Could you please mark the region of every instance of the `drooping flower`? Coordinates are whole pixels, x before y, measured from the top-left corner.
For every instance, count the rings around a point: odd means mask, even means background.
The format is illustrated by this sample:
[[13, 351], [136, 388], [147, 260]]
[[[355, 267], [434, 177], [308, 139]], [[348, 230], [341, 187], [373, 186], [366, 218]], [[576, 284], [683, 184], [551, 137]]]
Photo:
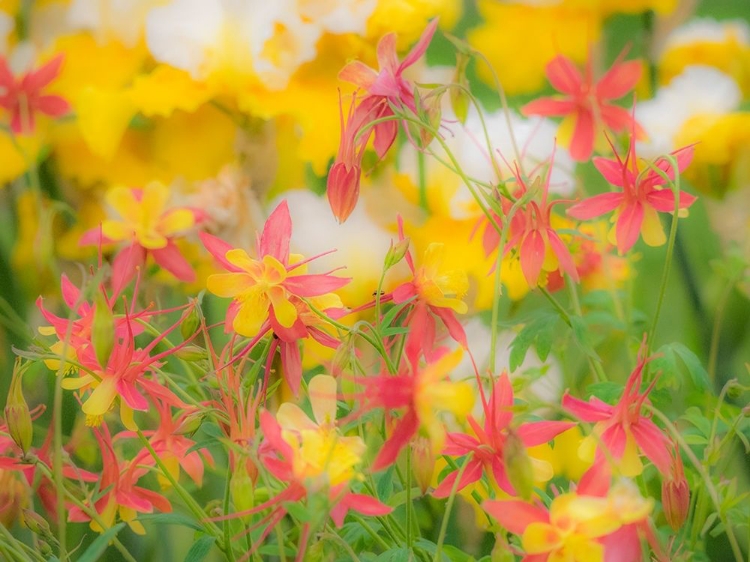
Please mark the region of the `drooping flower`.
[[[570, 207], [567, 212], [570, 216], [579, 220], [589, 220], [615, 210], [612, 220], [614, 224], [609, 236], [611, 242], [616, 245], [621, 254], [626, 252], [636, 243], [640, 234], [647, 245], [658, 246], [666, 243], [666, 237], [657, 212], [675, 212], [675, 195], [672, 189], [665, 185], [667, 181], [657, 169], [673, 182], [676, 171], [666, 158], [659, 158], [653, 163], [653, 167], [639, 164], [635, 150], [635, 139], [631, 136], [629, 151], [624, 161], [615, 152], [615, 159], [595, 158], [594, 164], [603, 176], [614, 186], [619, 187], [622, 191], [599, 194], [586, 199]], [[692, 160], [694, 148], [691, 144], [670, 154], [675, 158], [679, 172], [683, 172]], [[679, 210], [686, 210], [695, 202], [696, 197], [684, 192], [679, 192]]]
[[136, 520], [137, 513], [152, 513], [155, 509], [163, 513], [172, 511], [170, 502], [161, 494], [137, 485], [138, 480], [147, 473], [148, 469], [135, 462], [124, 462], [119, 459], [113, 447], [109, 429], [105, 426], [94, 431], [102, 456], [102, 471], [97, 493], [94, 497], [98, 498], [91, 506], [99, 515], [104, 527], [94, 520], [78, 506], [72, 506], [69, 510], [69, 521], [78, 522], [91, 521], [90, 526], [93, 530], [101, 533], [115, 524], [116, 517], [127, 523], [133, 532], [142, 535], [146, 533], [142, 524]]
[[122, 187], [114, 187], [107, 192], [106, 198], [108, 203], [120, 216], [119, 220], [111, 219], [105, 220], [99, 228], [88, 231], [81, 239], [80, 244], [95, 244], [99, 243], [122, 242], [127, 245], [118, 252], [113, 264], [113, 290], [117, 294], [133, 279], [139, 267], [144, 266], [148, 254], [152, 255], [157, 264], [164, 268], [181, 281], [191, 282], [195, 280], [195, 273], [190, 265], [180, 252], [174, 240], [196, 225], [201, 219], [202, 213], [198, 210], [186, 207], [167, 208], [169, 197], [169, 190], [166, 186], [156, 182], [148, 183], [143, 189], [133, 189]]
[[[620, 399], [614, 407], [595, 397], [591, 397], [587, 403], [566, 393], [562, 401], [562, 407], [584, 422], [595, 423], [594, 430], [596, 437], [590, 436], [582, 443], [578, 453], [583, 457], [594, 457], [594, 448], [604, 447], [613, 458], [618, 461], [621, 473], [626, 476], [637, 476], [644, 469], [638, 452], [643, 453], [656, 467], [663, 474], [668, 474], [672, 463], [672, 447], [670, 441], [642, 409], [654, 384], [654, 382], [642, 393], [640, 389], [643, 378], [643, 370], [650, 358], [644, 357], [645, 347], [643, 347], [636, 367], [630, 376]], [[607, 462], [600, 452], [596, 462]]]
[[594, 81], [592, 62], [589, 57], [583, 76], [571, 59], [559, 54], [545, 67], [549, 83], [564, 96], [537, 99], [524, 106], [521, 110], [524, 115], [565, 116], [558, 132], [558, 139], [565, 145], [569, 144], [570, 153], [573, 159], [579, 161], [588, 161], [605, 128], [617, 133], [629, 130], [634, 126], [632, 115], [625, 109], [611, 104], [610, 101], [623, 97], [634, 88], [641, 75], [641, 64], [637, 61], [622, 62], [622, 57], [616, 61], [600, 80]]
[[450, 412], [460, 419], [469, 413], [475, 401], [472, 387], [466, 382], [452, 382], [444, 379], [460, 363], [461, 348], [443, 355], [436, 354], [434, 360], [423, 367], [419, 365], [420, 352], [408, 355], [408, 361], [395, 376], [388, 373], [356, 379], [364, 386], [362, 407], [365, 412], [375, 408], [383, 408], [388, 416], [399, 409], [402, 415], [393, 424], [393, 429], [371, 466], [374, 471], [380, 470], [395, 462], [399, 453], [419, 431], [430, 439], [431, 451], [441, 451], [445, 443], [446, 432], [438, 412]]
[[[530, 287], [535, 287], [540, 284], [540, 278], [543, 271], [553, 272], [559, 269], [568, 274], [575, 283], [579, 281], [578, 271], [568, 248], [551, 224], [551, 212], [553, 207], [562, 201], [548, 201], [552, 162], [544, 179], [537, 175], [529, 186], [522, 176], [520, 170], [516, 168], [514, 181], [518, 187], [514, 194], [516, 198], [531, 197], [524, 205], [516, 210], [503, 227], [509, 228], [506, 246], [501, 250], [504, 257], [512, 248], [518, 257], [523, 274]], [[486, 254], [490, 255], [498, 250], [501, 238], [494, 225], [487, 220], [483, 236], [483, 242]], [[507, 216], [511, 213], [512, 203], [503, 197], [501, 204]], [[501, 220], [495, 215], [496, 222]]]
[[370, 137], [374, 135], [374, 148], [379, 158], [383, 158], [395, 140], [398, 129], [398, 121], [386, 120], [371, 126], [370, 122], [395, 116], [393, 107], [400, 108], [416, 113], [417, 107], [414, 95], [416, 85], [403, 77], [403, 72], [423, 56], [437, 28], [438, 21], [436, 17], [427, 27], [417, 43], [399, 64], [396, 49], [396, 33], [389, 33], [382, 37], [377, 46], [378, 72], [359, 61], [352, 61], [341, 70], [339, 78], [363, 89], [367, 93], [357, 102], [355, 93], [345, 124], [341, 109], [341, 139], [337, 157], [329, 172], [327, 183], [328, 198], [333, 212], [339, 222], [344, 222], [357, 204], [359, 193], [362, 155]]
[[35, 128], [35, 115], [39, 113], [56, 118], [68, 113], [70, 106], [66, 100], [60, 96], [44, 93], [45, 89], [54, 81], [60, 72], [63, 61], [63, 56], [59, 55], [38, 68], [27, 72], [17, 77], [13, 75], [6, 58], [0, 55], [0, 107], [6, 110], [10, 115], [10, 127], [14, 134], [25, 134], [32, 133]]
[[[453, 432], [447, 434], [446, 445], [442, 452], [446, 455], [457, 456], [471, 455], [456, 488], [459, 491], [481, 478], [482, 474], [492, 475], [497, 485], [508, 494], [515, 495], [516, 491], [509, 477], [504, 452], [511, 431], [515, 433], [525, 447], [531, 447], [546, 443], [573, 426], [571, 422], [551, 421], [528, 422], [512, 429], [514, 395], [508, 374], [504, 372], [497, 380], [489, 400], [485, 407], [485, 419], [483, 427], [470, 415], [467, 420], [475, 435]], [[447, 497], [451, 492], [460, 471], [456, 470], [447, 475], [433, 493], [436, 498]]]

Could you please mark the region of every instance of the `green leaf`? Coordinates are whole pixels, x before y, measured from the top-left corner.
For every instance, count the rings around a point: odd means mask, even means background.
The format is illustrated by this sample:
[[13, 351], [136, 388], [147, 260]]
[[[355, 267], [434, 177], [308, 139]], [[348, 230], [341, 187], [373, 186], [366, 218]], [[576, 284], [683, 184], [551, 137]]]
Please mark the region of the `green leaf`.
[[293, 502], [295, 503], [290, 502], [290, 503], [284, 505], [289, 514], [301, 522], [308, 522], [312, 519], [311, 514], [305, 505], [299, 503]]
[[179, 525], [198, 530], [202, 529], [201, 525], [191, 518], [185, 515], [178, 513], [157, 513], [153, 514], [145, 514], [139, 515], [138, 520], [142, 522], [150, 521], [158, 524]]
[[525, 325], [517, 335], [511, 344], [511, 351], [509, 361], [509, 367], [511, 371], [515, 371], [523, 362], [530, 347], [536, 342], [537, 349], [537, 353], [543, 362], [548, 355], [551, 347], [557, 316], [550, 314], [544, 314], [535, 318]]
[[390, 497], [393, 491], [393, 483], [394, 465], [391, 465], [382, 475], [379, 479], [376, 487], [377, 497], [382, 501], [386, 501], [388, 497]]
[[691, 350], [681, 343], [672, 343], [672, 348], [686, 366], [694, 385], [699, 389], [706, 390], [710, 389], [710, 383], [708, 374], [706, 370], [703, 366], [700, 360]]
[[114, 526], [109, 528], [95, 539], [78, 560], [78, 562], [94, 562], [98, 561], [107, 548], [109, 544], [126, 524], [122, 522]]
[[622, 394], [624, 387], [620, 384], [612, 382], [600, 382], [588, 385], [587, 390], [594, 396], [610, 404], [616, 403]]
[[216, 537], [212, 536], [201, 536], [192, 546], [185, 557], [184, 562], [202, 562], [209, 552], [216, 541]]

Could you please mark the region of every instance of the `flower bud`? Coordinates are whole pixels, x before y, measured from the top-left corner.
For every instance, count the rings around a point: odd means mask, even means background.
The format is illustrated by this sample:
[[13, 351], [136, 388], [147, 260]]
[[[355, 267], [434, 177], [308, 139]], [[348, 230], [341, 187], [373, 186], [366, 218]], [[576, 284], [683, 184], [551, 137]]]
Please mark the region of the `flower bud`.
[[533, 468], [525, 446], [521, 439], [515, 431], [509, 428], [507, 438], [503, 447], [503, 457], [506, 467], [507, 474], [510, 482], [520, 497], [525, 499], [529, 499], [533, 491]]
[[188, 345], [180, 348], [176, 351], [174, 355], [178, 358], [182, 360], [190, 362], [203, 360], [207, 358], [207, 355], [205, 350], [197, 346]]
[[200, 325], [200, 318], [196, 307], [194, 305], [182, 321], [180, 328], [181, 334], [184, 340], [188, 340], [192, 336], [193, 336]]
[[469, 96], [467, 92], [469, 85], [466, 73], [470, 57], [467, 53], [457, 52], [456, 68], [453, 80], [456, 86], [450, 88], [450, 97], [451, 107], [457, 119], [464, 125], [468, 116], [469, 104]]
[[339, 223], [345, 222], [354, 209], [358, 201], [360, 185], [360, 177], [361, 171], [358, 165], [347, 166], [344, 162], [336, 161], [329, 172], [327, 180], [327, 197], [333, 213]]
[[740, 398], [744, 391], [744, 387], [739, 383], [737, 379], [732, 379], [727, 382], [726, 391], [727, 397], [734, 400]]
[[[248, 471], [248, 461], [245, 457], [240, 457], [235, 464], [233, 473], [230, 482], [230, 496], [237, 512], [243, 512], [254, 508], [255, 493], [254, 489], [255, 487], [253, 479]], [[247, 516], [248, 521], [250, 516]]]
[[0, 469], [0, 525], [4, 525], [7, 528], [12, 528], [19, 516], [22, 506], [28, 504], [26, 487], [24, 482], [18, 477], [18, 472], [14, 470], [6, 470]]
[[192, 436], [200, 427], [205, 416], [205, 413], [201, 411], [195, 411], [183, 416], [179, 421], [177, 426], [172, 433], [175, 435], [183, 435]]
[[400, 262], [404, 257], [409, 249], [410, 239], [407, 237], [395, 244], [395, 246], [392, 241], [384, 261], [384, 267], [386, 271]]
[[30, 448], [33, 436], [33, 429], [30, 411], [23, 395], [21, 362], [19, 357], [16, 361], [5, 406], [4, 412], [9, 433], [14, 443], [22, 449], [24, 456]]
[[662, 505], [666, 520], [671, 527], [676, 531], [681, 528], [688, 516], [690, 500], [690, 494], [688, 485], [684, 475], [684, 471], [682, 461], [678, 451], [674, 451], [673, 462], [668, 475], [664, 479], [662, 483]]
[[22, 520], [24, 525], [33, 533], [44, 538], [53, 537], [50, 527], [47, 521], [35, 512], [29, 509], [22, 509]]
[[417, 483], [424, 495], [432, 482], [435, 466], [435, 457], [432, 450], [430, 439], [424, 436], [418, 436], [413, 439], [411, 444], [412, 450], [412, 470]]
[[114, 345], [115, 334], [114, 317], [110, 308], [103, 295], [100, 291], [95, 298], [95, 306], [91, 336], [92, 342], [97, 360], [102, 368], [106, 368], [110, 356]]

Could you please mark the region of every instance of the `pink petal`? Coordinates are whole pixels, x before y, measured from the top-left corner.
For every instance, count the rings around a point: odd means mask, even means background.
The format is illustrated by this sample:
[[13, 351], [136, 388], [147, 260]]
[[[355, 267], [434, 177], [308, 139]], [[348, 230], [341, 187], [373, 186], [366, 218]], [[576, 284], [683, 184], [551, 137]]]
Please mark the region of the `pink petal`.
[[[688, 145], [670, 154], [675, 157], [679, 171], [682, 172], [692, 161], [694, 154], [695, 145]], [[641, 183], [653, 186], [664, 185], [664, 180], [660, 174], [651, 169]], [[656, 167], [665, 172], [667, 176], [670, 180], [674, 180], [675, 174], [674, 170], [670, 162], [663, 158], [659, 158], [655, 163]]]
[[15, 82], [15, 80], [5, 57], [0, 54], [0, 86], [7, 90], [11, 89]]
[[23, 85], [27, 88], [27, 92], [32, 92], [37, 91], [46, 86], [56, 78], [60, 72], [64, 57], [61, 53], [39, 68], [27, 74], [23, 81]]
[[610, 212], [619, 207], [624, 198], [623, 193], [604, 193], [586, 199], [574, 205], [567, 210], [567, 214], [572, 217], [579, 220], [589, 220]]
[[399, 304], [405, 302], [410, 299], [417, 295], [417, 290], [415, 286], [412, 282], [408, 282], [399, 286], [393, 290], [392, 294], [394, 303]]
[[260, 238], [259, 251], [259, 256], [271, 255], [284, 265], [288, 265], [289, 257], [289, 245], [292, 228], [291, 219], [286, 199], [282, 201], [271, 214], [268, 218], [265, 224]]
[[196, 280], [196, 274], [189, 262], [183, 257], [175, 243], [169, 239], [167, 245], [163, 248], [151, 250], [152, 255], [157, 263], [166, 270], [170, 272], [173, 276], [181, 281], [191, 283]]
[[395, 462], [399, 453], [408, 443], [411, 438], [416, 432], [419, 426], [419, 421], [415, 412], [410, 409], [402, 419], [398, 421], [397, 426], [390, 437], [384, 444], [373, 463], [371, 470], [375, 472], [387, 467]]
[[642, 554], [643, 550], [637, 524], [624, 525], [614, 532], [599, 539], [604, 546], [604, 562], [630, 562], [642, 560]]
[[638, 201], [634, 201], [623, 208], [616, 224], [616, 234], [617, 246], [620, 253], [626, 253], [638, 240], [644, 216], [642, 204]]
[[348, 497], [351, 508], [352, 509], [366, 516], [379, 516], [389, 514], [392, 510], [392, 508], [382, 503], [378, 500], [372, 497], [366, 495], [350, 493]]
[[420, 38], [403, 60], [398, 68], [397, 75], [399, 75], [407, 68], [415, 63], [420, 58], [424, 55], [437, 29], [438, 23], [438, 18], [433, 18], [423, 32]]
[[651, 420], [642, 418], [637, 423], [631, 424], [630, 429], [637, 444], [646, 457], [649, 458], [663, 475], [667, 475], [670, 469], [672, 456], [669, 447], [669, 442], [663, 433]]
[[614, 64], [596, 85], [596, 95], [604, 99], [617, 99], [625, 95], [634, 89], [641, 77], [642, 71], [642, 64], [638, 61], [628, 61], [626, 62]]
[[78, 302], [80, 297], [80, 290], [71, 282], [66, 274], [62, 274], [61, 279], [61, 293], [65, 302], [69, 308], [74, 309], [76, 306], [82, 304]]
[[546, 74], [551, 85], [560, 92], [571, 95], [575, 95], [579, 93], [582, 87], [583, 79], [579, 70], [571, 60], [561, 55], [557, 55], [546, 67]]
[[620, 107], [606, 104], [601, 104], [599, 107], [599, 113], [602, 120], [608, 128], [615, 132], [631, 131], [634, 124], [634, 119], [632, 113]]
[[121, 381], [117, 383], [116, 388], [122, 400], [134, 410], [145, 411], [149, 410], [149, 404], [145, 397], [138, 391], [133, 383]]
[[360, 190], [360, 182], [361, 170], [358, 165], [347, 166], [345, 162], [335, 162], [328, 174], [326, 182], [326, 192], [328, 201], [334, 216], [339, 223], [344, 223], [354, 210], [358, 201]]
[[461, 456], [476, 449], [481, 444], [478, 440], [469, 435], [460, 433], [448, 433], [446, 437], [446, 444], [441, 454], [453, 456]]
[[588, 110], [579, 110], [576, 116], [573, 133], [569, 150], [572, 158], [579, 162], [584, 162], [589, 159], [593, 151], [595, 122], [592, 113]]
[[[662, 212], [673, 212], [675, 208], [675, 203], [674, 194], [671, 189], [666, 188], [659, 190], [650, 192], [646, 197], [647, 202], [656, 210]], [[681, 190], [679, 196], [679, 208], [684, 209], [690, 207], [698, 198]]]
[[570, 253], [567, 247], [555, 232], [550, 228], [547, 232], [550, 245], [558, 260], [560, 268], [568, 274], [574, 282], [578, 282], [579, 278], [576, 266]]
[[395, 76], [398, 69], [398, 62], [396, 50], [396, 34], [392, 32], [383, 36], [378, 43], [377, 48], [377, 57], [380, 71], [379, 75], [383, 75], [384, 71], [391, 76]]
[[451, 338], [465, 348], [468, 348], [468, 344], [463, 326], [458, 319], [455, 312], [448, 308], [431, 307], [432, 312], [438, 316], [443, 322]]
[[56, 118], [66, 114], [70, 111], [70, 104], [65, 99], [60, 96], [54, 95], [47, 95], [39, 97], [36, 103], [36, 108], [41, 112], [51, 117]]
[[338, 290], [350, 282], [350, 278], [339, 277], [327, 274], [308, 274], [287, 277], [283, 284], [286, 289], [291, 293], [299, 297], [310, 297], [323, 295]]
[[482, 508], [498, 521], [500, 525], [512, 533], [518, 535], [522, 535], [528, 525], [535, 522], [549, 523], [549, 513], [543, 508], [518, 500], [487, 500], [482, 504]]
[[566, 392], [562, 400], [562, 407], [569, 412], [582, 421], [591, 423], [606, 420], [612, 417], [614, 413], [614, 407], [594, 397], [590, 397], [589, 403], [571, 396]]
[[578, 494], [585, 495], [602, 497], [606, 496], [609, 490], [612, 476], [610, 463], [599, 459], [586, 471], [580, 479], [576, 490]]
[[301, 356], [299, 347], [296, 342], [286, 342], [282, 341], [280, 344], [280, 351], [283, 370], [284, 379], [289, 386], [295, 397], [298, 396], [302, 372]]
[[488, 406], [490, 412], [486, 412], [485, 427], [485, 432], [489, 435], [493, 435], [508, 427], [513, 416], [512, 408], [514, 398], [512, 386], [509, 378], [507, 374], [503, 373], [496, 381]]
[[595, 157], [592, 160], [597, 169], [609, 183], [617, 187], [624, 187], [628, 183], [634, 183], [634, 179], [623, 163], [618, 160], [608, 159], [600, 157]]
[[356, 85], [368, 91], [377, 77], [377, 72], [372, 69], [360, 61], [352, 61], [345, 66], [339, 73], [338, 77], [339, 79]]
[[523, 106], [520, 111], [525, 116], [539, 115], [540, 116], [565, 116], [572, 112], [576, 106], [574, 101], [570, 100], [564, 100], [548, 97], [544, 97], [530, 102]]
[[620, 459], [623, 457], [627, 444], [627, 435], [621, 423], [616, 423], [605, 430], [601, 435], [601, 443], [611, 454], [616, 459]]
[[521, 244], [520, 251], [520, 258], [521, 268], [526, 279], [530, 286], [534, 287], [537, 285], [544, 261], [546, 249], [544, 239], [540, 232], [536, 230], [532, 230], [525, 237]]
[[[374, 127], [375, 131], [375, 136], [373, 145], [377, 155], [380, 159], [384, 158], [390, 148], [396, 139], [398, 129], [398, 125], [396, 121], [387, 121], [380, 123]], [[392, 112], [389, 111], [382, 116], [392, 115]]]
[[518, 435], [526, 447], [533, 447], [551, 441], [554, 437], [576, 425], [574, 422], [554, 421], [539, 421], [526, 423], [520, 426], [517, 431]]
[[[464, 470], [460, 480], [455, 491], [459, 491], [471, 484], [478, 481], [482, 477], [483, 465], [479, 460], [474, 458], [467, 460], [468, 464]], [[440, 499], [448, 497], [451, 493], [455, 482], [460, 470], [455, 470], [444, 478], [437, 488], [432, 492], [433, 497]]]
[[118, 295], [130, 282], [136, 275], [138, 268], [143, 268], [146, 258], [146, 251], [140, 244], [135, 243], [130, 246], [125, 248], [118, 253], [112, 264], [112, 288], [114, 295]]
[[234, 249], [231, 245], [219, 238], [206, 232], [200, 232], [199, 235], [200, 239], [204, 246], [215, 259], [220, 262], [224, 269], [231, 272], [241, 272], [242, 270], [227, 260], [225, 256], [228, 251]]

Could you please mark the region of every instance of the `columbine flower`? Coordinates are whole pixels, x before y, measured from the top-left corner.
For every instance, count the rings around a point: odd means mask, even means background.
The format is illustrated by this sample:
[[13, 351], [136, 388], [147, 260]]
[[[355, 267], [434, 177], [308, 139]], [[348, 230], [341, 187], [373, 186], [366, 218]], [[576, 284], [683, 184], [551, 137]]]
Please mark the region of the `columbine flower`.
[[566, 393], [562, 401], [562, 406], [582, 421], [596, 424], [593, 429], [597, 437], [589, 436], [581, 445], [579, 453], [583, 457], [593, 456], [593, 448], [599, 444], [607, 449], [612, 457], [618, 461], [621, 473], [626, 476], [636, 476], [642, 472], [643, 466], [639, 456], [639, 450], [652, 462], [662, 474], [667, 474], [670, 469], [672, 457], [670, 442], [664, 434], [648, 416], [642, 414], [641, 410], [653, 386], [654, 382], [641, 394], [640, 389], [644, 367], [650, 359], [644, 357], [642, 348], [638, 363], [628, 380], [622, 395], [617, 405], [612, 406], [595, 397], [586, 402], [573, 397]]
[[559, 97], [543, 98], [530, 102], [521, 109], [523, 115], [566, 116], [557, 133], [563, 144], [568, 144], [564, 139], [569, 139], [570, 153], [573, 159], [579, 161], [587, 161], [590, 157], [605, 126], [615, 132], [628, 131], [633, 125], [632, 115], [625, 109], [612, 105], [609, 101], [623, 97], [634, 88], [641, 76], [641, 64], [637, 61], [622, 62], [619, 58], [599, 81], [594, 82], [591, 59], [589, 59], [583, 76], [573, 62], [563, 55], [558, 55], [546, 66], [546, 74], [552, 86], [565, 96]]
[[44, 89], [58, 77], [63, 61], [63, 56], [59, 55], [37, 69], [28, 72], [18, 77], [14, 76], [5, 58], [0, 55], [0, 107], [4, 108], [10, 115], [10, 127], [14, 134], [32, 133], [35, 128], [35, 113], [41, 113], [56, 118], [65, 114], [71, 109], [68, 103], [63, 97], [44, 93]]
[[[443, 270], [442, 265], [445, 247], [439, 243], [432, 243], [426, 249], [420, 266], [416, 268], [410, 251], [405, 254], [406, 261], [413, 275], [413, 279], [396, 287], [392, 293], [392, 301], [397, 304], [414, 299], [414, 306], [405, 321], [410, 327], [406, 342], [407, 355], [415, 355], [421, 351], [430, 360], [433, 356], [435, 333], [435, 321], [432, 315], [441, 319], [453, 339], [466, 349], [467, 345], [465, 332], [455, 313], [465, 314], [469, 307], [461, 300], [469, 288], [467, 276], [463, 270]], [[404, 240], [402, 223], [399, 217], [399, 240]]]
[[340, 72], [339, 78], [354, 84], [367, 92], [356, 107], [354, 98], [345, 124], [341, 111], [341, 141], [338, 154], [327, 179], [327, 191], [333, 213], [340, 222], [345, 222], [358, 201], [362, 154], [370, 138], [374, 133], [374, 148], [379, 158], [383, 158], [395, 140], [398, 128], [396, 120], [386, 120], [370, 128], [369, 123], [375, 120], [394, 116], [393, 106], [406, 109], [416, 114], [417, 110], [414, 94], [416, 85], [404, 79], [403, 72], [417, 61], [425, 52], [437, 28], [437, 19], [434, 19], [425, 30], [417, 43], [399, 65], [396, 50], [396, 33], [389, 33], [380, 40], [377, 47], [379, 72], [358, 61], [349, 62]]
[[[593, 196], [574, 205], [567, 210], [571, 217], [581, 220], [588, 220], [615, 210], [612, 220], [615, 224], [610, 232], [610, 241], [615, 244], [621, 254], [627, 252], [642, 234], [645, 243], [651, 246], [658, 246], [666, 243], [666, 237], [657, 212], [675, 212], [675, 195], [671, 188], [665, 186], [666, 180], [655, 169], [639, 165], [635, 150], [635, 140], [632, 135], [629, 150], [624, 162], [616, 152], [615, 159], [595, 158], [594, 164], [607, 181], [613, 185], [622, 188], [621, 192], [606, 193]], [[679, 172], [683, 172], [693, 158], [694, 147], [690, 145], [672, 153], [676, 161]], [[664, 158], [658, 158], [652, 166], [662, 171], [671, 181], [675, 179], [675, 171], [670, 162]], [[696, 197], [680, 191], [679, 196], [679, 210], [686, 210], [695, 202]]]
[[445, 429], [437, 414], [441, 411], [451, 412], [461, 419], [470, 412], [474, 401], [473, 390], [467, 382], [456, 383], [444, 380], [460, 361], [461, 348], [438, 358], [424, 367], [418, 365], [419, 353], [410, 354], [408, 364], [397, 375], [383, 374], [357, 379], [365, 388], [362, 394], [364, 410], [382, 407], [389, 416], [393, 410], [405, 410], [400, 418], [395, 422], [393, 430], [374, 461], [372, 467], [375, 471], [385, 468], [394, 462], [402, 448], [406, 446], [414, 435], [421, 430], [429, 437], [432, 451], [441, 451], [445, 442]]
[[195, 273], [190, 265], [181, 254], [174, 240], [200, 221], [201, 213], [194, 209], [183, 207], [168, 209], [169, 189], [160, 183], [154, 182], [141, 189], [132, 189], [121, 187], [116, 187], [109, 190], [106, 195], [107, 203], [121, 216], [119, 220], [111, 219], [103, 221], [101, 227], [88, 231], [81, 239], [80, 244], [94, 244], [99, 242], [100, 234], [103, 243], [122, 242], [127, 244], [118, 254], [113, 263], [113, 288], [116, 295], [135, 276], [138, 268], [144, 266], [148, 254], [152, 255], [157, 263], [181, 281], [191, 282], [195, 280]]
[[227, 325], [243, 336], [252, 337], [265, 332], [271, 327], [279, 336], [286, 331], [307, 333], [292, 297], [303, 298], [321, 296], [336, 290], [348, 283], [349, 279], [326, 274], [301, 274], [299, 268], [310, 260], [290, 263], [289, 244], [292, 226], [287, 204], [284, 200], [269, 217], [259, 238], [257, 248], [258, 259], [252, 259], [244, 249], [235, 249], [216, 237], [203, 233], [201, 239], [206, 247], [229, 273], [211, 275], [207, 281], [208, 290], [216, 295], [233, 299], [227, 318]]
[[[578, 282], [579, 278], [578, 272], [569, 250], [551, 224], [551, 213], [553, 206], [562, 201], [548, 201], [549, 186], [552, 166], [551, 162], [544, 181], [538, 175], [528, 187], [517, 167], [514, 180], [518, 187], [514, 195], [518, 199], [530, 195], [534, 196], [514, 213], [506, 227], [509, 231], [506, 247], [501, 250], [504, 257], [511, 249], [515, 249], [524, 276], [530, 287], [535, 287], [539, 284], [542, 271], [553, 272], [560, 269], [569, 275], [573, 281]], [[483, 237], [484, 250], [488, 256], [497, 250], [500, 242], [500, 235], [491, 223], [487, 221]], [[511, 209], [512, 205], [506, 198], [501, 203], [507, 214]]]
[[[469, 416], [467, 420], [475, 436], [462, 433], [448, 433], [443, 454], [454, 456], [471, 455], [456, 488], [459, 491], [481, 478], [483, 472], [494, 477], [496, 484], [508, 494], [515, 495], [516, 491], [509, 478], [504, 456], [505, 445], [511, 431], [511, 424], [513, 417], [513, 390], [507, 374], [503, 373], [497, 380], [488, 404], [484, 404], [485, 414], [484, 427], [480, 426], [473, 417]], [[522, 424], [513, 430], [525, 447], [532, 447], [549, 441], [559, 434], [573, 426], [573, 423], [556, 421], [540, 421]], [[436, 489], [433, 495], [438, 498], [448, 497], [459, 474], [457, 470], [447, 475]]]

